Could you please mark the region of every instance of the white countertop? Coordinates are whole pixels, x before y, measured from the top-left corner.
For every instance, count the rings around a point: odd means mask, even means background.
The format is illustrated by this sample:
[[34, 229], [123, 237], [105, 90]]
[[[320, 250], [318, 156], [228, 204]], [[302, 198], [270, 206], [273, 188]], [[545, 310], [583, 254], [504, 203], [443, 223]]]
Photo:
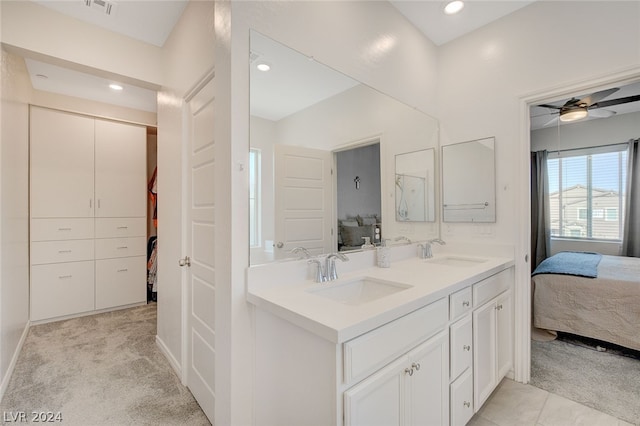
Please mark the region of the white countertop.
[[[338, 280], [324, 283], [316, 283], [310, 279], [293, 280], [284, 278], [278, 282], [272, 279], [268, 285], [264, 282], [249, 284], [247, 296], [248, 301], [258, 307], [293, 323], [331, 342], [342, 343], [398, 318], [485, 278], [495, 274], [513, 265], [515, 261], [510, 257], [474, 256], [487, 260], [481, 263], [461, 266], [437, 264], [415, 257], [409, 259], [392, 262], [390, 268], [367, 267], [342, 273]], [[392, 282], [412, 287], [359, 305], [349, 305], [321, 296], [313, 294], [313, 290], [339, 285], [360, 277], [368, 277]], [[456, 254], [450, 253], [436, 256], [433, 258], [452, 256]], [[338, 271], [341, 265], [338, 261]]]

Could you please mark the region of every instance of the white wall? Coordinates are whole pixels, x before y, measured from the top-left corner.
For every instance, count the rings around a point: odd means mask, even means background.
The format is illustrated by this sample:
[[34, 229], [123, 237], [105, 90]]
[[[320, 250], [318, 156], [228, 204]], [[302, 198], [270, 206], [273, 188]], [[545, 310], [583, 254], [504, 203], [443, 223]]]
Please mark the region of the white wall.
[[183, 213], [183, 181], [182, 176], [183, 142], [186, 138], [183, 118], [184, 98], [188, 93], [213, 67], [214, 44], [213, 25], [213, 2], [195, 1], [188, 4], [182, 16], [164, 46], [162, 62], [164, 84], [158, 95], [158, 136], [157, 140], [158, 158], [158, 284], [158, 327], [157, 334], [158, 342], [172, 364], [179, 374], [183, 372], [184, 362], [182, 351], [183, 327], [182, 269], [178, 264], [178, 260], [188, 254], [183, 247], [183, 231], [182, 227]]
[[[384, 2], [216, 2], [216, 78], [222, 86], [216, 97], [224, 112], [216, 123], [216, 142], [229, 150], [228, 168], [230, 188], [223, 191], [230, 201], [229, 222], [231, 226], [231, 255], [230, 288], [215, 294], [228, 302], [229, 334], [217, 335], [217, 343], [229, 344], [230, 352], [227, 358], [217, 364], [218, 398], [228, 398], [230, 405], [222, 404], [216, 412], [216, 420], [219, 425], [252, 423], [252, 413], [246, 408], [252, 406], [251, 390], [252, 380], [249, 368], [253, 365], [251, 310], [246, 301], [246, 268], [249, 263], [247, 245], [247, 175], [239, 169], [242, 164], [246, 164], [249, 147], [249, 56], [249, 30], [254, 29], [317, 60], [427, 113], [435, 116], [436, 74], [436, 47], [406, 21], [395, 8]], [[228, 373], [220, 371], [226, 365]]]
[[[525, 99], [545, 101], [563, 99], [563, 95], [599, 84], [614, 74], [627, 77], [634, 74], [640, 77], [640, 49], [639, 2], [609, 1], [559, 2], [538, 1], [464, 37], [444, 45], [439, 49], [438, 110], [436, 115], [441, 121], [441, 143], [451, 143], [491, 136], [496, 136], [497, 190], [497, 222], [488, 233], [480, 234], [481, 227], [449, 224], [443, 227], [443, 239], [448, 240], [473, 240], [516, 244], [516, 258], [516, 308], [516, 360], [528, 353], [528, 339], [525, 335], [529, 318], [526, 302], [529, 282], [529, 268], [524, 259], [529, 250], [529, 131]], [[567, 37], [567, 29], [576, 28], [577, 22], [597, 22], [598, 31], [580, 31], [577, 37]], [[516, 378], [528, 377], [528, 367], [521, 369], [516, 365]]]
[[29, 312], [29, 261], [28, 252], [29, 236], [28, 232], [29, 220], [28, 197], [29, 192], [28, 179], [28, 136], [29, 132], [28, 115], [28, 104], [31, 98], [32, 92], [24, 60], [3, 50], [1, 54], [0, 95], [1, 100], [0, 113], [0, 210], [1, 214], [0, 233], [0, 400], [5, 391], [28, 328]]

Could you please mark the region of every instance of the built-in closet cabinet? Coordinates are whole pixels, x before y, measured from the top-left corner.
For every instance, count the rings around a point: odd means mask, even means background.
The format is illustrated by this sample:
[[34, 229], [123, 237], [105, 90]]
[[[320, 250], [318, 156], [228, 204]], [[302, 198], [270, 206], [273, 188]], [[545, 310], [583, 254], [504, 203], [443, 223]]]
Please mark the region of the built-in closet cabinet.
[[146, 127], [32, 106], [30, 112], [31, 287], [31, 320], [36, 321], [145, 302], [146, 295]]

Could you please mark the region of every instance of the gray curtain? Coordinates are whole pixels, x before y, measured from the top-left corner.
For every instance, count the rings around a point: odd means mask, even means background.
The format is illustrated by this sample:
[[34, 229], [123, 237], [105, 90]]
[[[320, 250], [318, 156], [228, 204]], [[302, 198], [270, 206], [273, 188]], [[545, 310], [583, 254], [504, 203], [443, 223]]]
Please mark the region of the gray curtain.
[[639, 139], [629, 141], [628, 161], [627, 192], [626, 196], [622, 252], [623, 255], [633, 257], [640, 257], [640, 165], [638, 149], [638, 143]]
[[547, 164], [548, 152], [545, 150], [531, 153], [531, 246], [531, 263], [532, 271], [549, 255], [550, 251], [551, 234], [550, 229], [550, 210], [548, 202], [548, 186]]

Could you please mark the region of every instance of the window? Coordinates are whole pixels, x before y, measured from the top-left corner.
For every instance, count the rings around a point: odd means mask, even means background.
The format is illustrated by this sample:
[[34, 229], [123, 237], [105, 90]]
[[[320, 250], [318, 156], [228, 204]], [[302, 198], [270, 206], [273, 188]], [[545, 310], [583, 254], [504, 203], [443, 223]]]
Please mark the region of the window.
[[620, 240], [622, 234], [627, 170], [627, 144], [593, 148], [563, 151], [548, 154], [549, 197], [552, 237], [582, 238], [606, 240]]
[[261, 154], [258, 149], [250, 149], [249, 158], [249, 231], [250, 247], [260, 247], [261, 238], [260, 201], [260, 168]]

